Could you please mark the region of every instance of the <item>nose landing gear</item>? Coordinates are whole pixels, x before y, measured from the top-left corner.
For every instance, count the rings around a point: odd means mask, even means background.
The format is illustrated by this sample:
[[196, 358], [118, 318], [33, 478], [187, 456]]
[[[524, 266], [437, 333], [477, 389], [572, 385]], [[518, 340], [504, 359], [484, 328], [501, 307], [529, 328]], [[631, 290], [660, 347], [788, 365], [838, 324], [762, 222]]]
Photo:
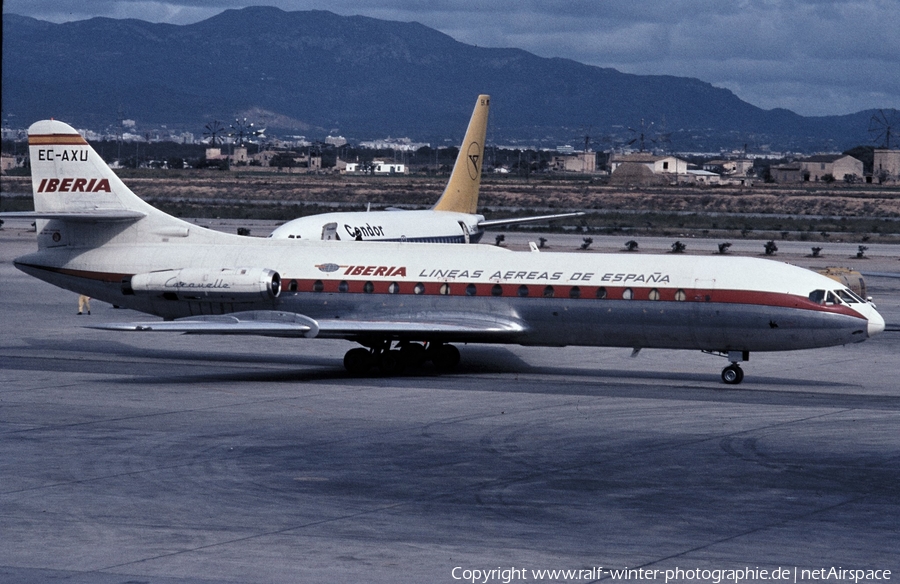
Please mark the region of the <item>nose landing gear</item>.
[[741, 383], [744, 377], [744, 373], [740, 366], [736, 363], [734, 363], [722, 369], [721, 377], [724, 383], [736, 385]]
[[704, 353], [716, 355], [727, 358], [732, 363], [724, 368], [721, 374], [721, 378], [724, 383], [731, 385], [736, 385], [741, 383], [744, 378], [744, 373], [740, 366], [740, 362], [749, 361], [749, 351], [720, 351], [716, 352], [710, 351], [703, 351]]

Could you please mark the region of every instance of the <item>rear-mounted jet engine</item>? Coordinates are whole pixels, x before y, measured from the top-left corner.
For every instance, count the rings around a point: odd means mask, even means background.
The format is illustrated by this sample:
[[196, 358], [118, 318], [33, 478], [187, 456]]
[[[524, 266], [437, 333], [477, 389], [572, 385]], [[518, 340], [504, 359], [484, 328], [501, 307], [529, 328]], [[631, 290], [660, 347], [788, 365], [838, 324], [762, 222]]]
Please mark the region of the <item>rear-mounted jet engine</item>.
[[171, 300], [181, 300], [219, 302], [252, 302], [275, 299], [281, 292], [281, 279], [279, 274], [273, 270], [262, 268], [225, 268], [214, 270], [199, 268], [185, 268], [176, 270], [169, 270], [137, 274], [123, 282], [123, 295], [156, 296]]

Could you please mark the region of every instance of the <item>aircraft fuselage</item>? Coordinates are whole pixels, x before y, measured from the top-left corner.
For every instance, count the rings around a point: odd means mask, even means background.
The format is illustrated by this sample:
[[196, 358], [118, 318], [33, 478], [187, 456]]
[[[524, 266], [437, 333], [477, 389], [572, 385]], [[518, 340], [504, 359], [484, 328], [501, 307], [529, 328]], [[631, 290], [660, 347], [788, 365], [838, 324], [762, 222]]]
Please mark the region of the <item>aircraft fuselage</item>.
[[[468, 314], [520, 325], [514, 333], [497, 334], [496, 341], [548, 346], [579, 345], [696, 349], [716, 351], [772, 351], [830, 346], [866, 340], [874, 311], [869, 304], [823, 304], [809, 299], [812, 291], [842, 288], [832, 280], [813, 272], [771, 260], [735, 257], [724, 258], [657, 255], [521, 253], [486, 246], [460, 247], [450, 256], [439, 246], [399, 244], [370, 244], [358, 247], [323, 242], [310, 244], [234, 237], [234, 245], [180, 244], [172, 241], [127, 248], [127, 260], [112, 244], [99, 249], [52, 248], [16, 260], [17, 266], [38, 278], [116, 304], [169, 319], [252, 310], [282, 310], [320, 319], [372, 320], [397, 319], [428, 321], [429, 315]], [[127, 294], [127, 283], [136, 273], [209, 266], [260, 266], [280, 274], [280, 295], [250, 300], [168, 294]], [[490, 338], [435, 332], [431, 340], [492, 342]], [[406, 333], [391, 333], [392, 339], [422, 339], [422, 332]]]

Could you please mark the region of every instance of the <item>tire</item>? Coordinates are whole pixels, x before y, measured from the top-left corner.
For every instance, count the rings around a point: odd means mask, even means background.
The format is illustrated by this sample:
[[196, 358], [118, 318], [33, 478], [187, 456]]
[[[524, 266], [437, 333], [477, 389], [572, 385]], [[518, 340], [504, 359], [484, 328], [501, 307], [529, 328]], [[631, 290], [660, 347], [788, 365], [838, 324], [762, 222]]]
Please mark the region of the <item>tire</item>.
[[401, 359], [407, 366], [414, 367], [420, 367], [428, 358], [427, 352], [424, 346], [419, 343], [407, 343], [400, 346], [400, 355]]
[[737, 364], [733, 364], [723, 369], [721, 376], [724, 383], [731, 385], [736, 385], [742, 382], [744, 375], [743, 371]]
[[352, 375], [357, 376], [362, 376], [367, 374], [373, 365], [372, 357], [369, 351], [363, 348], [355, 348], [348, 351], [345, 355], [343, 361], [345, 369]]
[[443, 344], [435, 347], [429, 351], [432, 362], [439, 372], [447, 372], [456, 368], [460, 361], [460, 355], [459, 351], [455, 346], [447, 344]]
[[401, 356], [400, 351], [394, 350], [385, 350], [377, 357], [378, 367], [382, 374], [389, 376], [398, 375], [403, 371], [405, 364]]

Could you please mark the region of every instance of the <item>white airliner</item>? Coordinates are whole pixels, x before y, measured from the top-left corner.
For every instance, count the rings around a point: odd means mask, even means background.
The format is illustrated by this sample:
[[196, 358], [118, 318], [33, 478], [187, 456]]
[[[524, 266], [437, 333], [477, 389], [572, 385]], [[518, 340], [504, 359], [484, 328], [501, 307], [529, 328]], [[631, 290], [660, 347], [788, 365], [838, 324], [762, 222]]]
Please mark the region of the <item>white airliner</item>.
[[490, 96], [479, 95], [465, 137], [446, 188], [436, 204], [429, 210], [402, 210], [366, 212], [340, 212], [312, 215], [291, 220], [274, 230], [270, 237], [276, 239], [314, 239], [344, 241], [386, 241], [444, 243], [479, 243], [485, 228], [558, 219], [583, 215], [579, 212], [485, 221], [484, 215], [476, 214], [482, 171]]
[[349, 245], [318, 241], [249, 238], [204, 229], [161, 212], [134, 195], [80, 135], [66, 123], [46, 119], [28, 128], [35, 212], [4, 215], [37, 219], [37, 252], [13, 260], [20, 270], [60, 287], [165, 319], [158, 321], [100, 324], [97, 329], [344, 339], [363, 345], [346, 352], [343, 365], [354, 375], [376, 368], [391, 375], [407, 364], [431, 360], [437, 370], [451, 369], [459, 362], [459, 352], [451, 343], [499, 343], [558, 347], [567, 345], [689, 349], [719, 353], [732, 361], [721, 374], [725, 383], [739, 383], [744, 376], [739, 364], [755, 351], [778, 351], [831, 346], [862, 341], [884, 330], [884, 321], [871, 304], [828, 277], [798, 267], [759, 258], [656, 255], [515, 252], [492, 246], [380, 243]]

